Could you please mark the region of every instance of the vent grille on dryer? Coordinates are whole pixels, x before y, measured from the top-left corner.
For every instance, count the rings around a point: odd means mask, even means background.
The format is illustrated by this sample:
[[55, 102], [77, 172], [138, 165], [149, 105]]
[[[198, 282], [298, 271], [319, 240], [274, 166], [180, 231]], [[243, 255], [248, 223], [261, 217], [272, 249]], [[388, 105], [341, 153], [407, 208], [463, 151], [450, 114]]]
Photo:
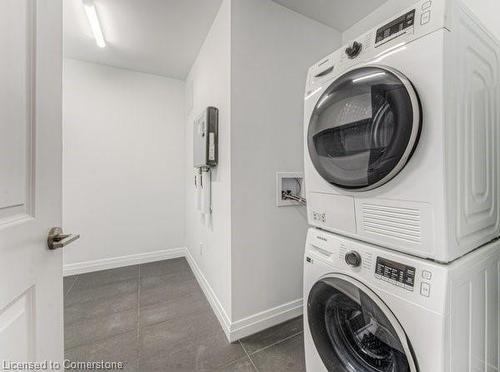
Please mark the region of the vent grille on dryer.
[[363, 204], [362, 209], [362, 220], [363, 230], [367, 233], [374, 234], [385, 237], [394, 238], [407, 241], [413, 243], [421, 243], [422, 236], [421, 229], [421, 214], [418, 209], [408, 208], [402, 208], [369, 204]]

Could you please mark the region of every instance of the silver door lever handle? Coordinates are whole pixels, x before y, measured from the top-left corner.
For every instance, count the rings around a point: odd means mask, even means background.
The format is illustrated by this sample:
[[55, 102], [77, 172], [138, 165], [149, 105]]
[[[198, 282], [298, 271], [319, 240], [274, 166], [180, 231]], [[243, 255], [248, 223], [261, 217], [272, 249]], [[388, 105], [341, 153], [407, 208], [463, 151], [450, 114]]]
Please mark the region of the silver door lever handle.
[[62, 229], [59, 227], [54, 227], [50, 229], [47, 239], [47, 245], [50, 250], [53, 250], [65, 247], [67, 245], [80, 238], [80, 234], [64, 234]]

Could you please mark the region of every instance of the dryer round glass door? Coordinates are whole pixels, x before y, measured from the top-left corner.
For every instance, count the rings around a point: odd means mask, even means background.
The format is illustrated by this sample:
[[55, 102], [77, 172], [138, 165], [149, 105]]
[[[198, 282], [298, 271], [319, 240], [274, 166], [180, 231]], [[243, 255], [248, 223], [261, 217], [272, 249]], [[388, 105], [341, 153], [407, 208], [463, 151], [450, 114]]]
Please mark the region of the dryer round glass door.
[[376, 295], [364, 285], [345, 275], [337, 275], [318, 281], [312, 288], [308, 297], [307, 312], [309, 328], [316, 348], [325, 366], [329, 371], [348, 372], [416, 372], [416, 367], [406, 334], [392, 313]]
[[386, 67], [371, 66], [351, 70], [334, 81], [321, 96], [313, 110], [308, 129], [308, 148], [311, 159], [316, 169], [323, 178], [333, 185], [341, 188], [360, 191], [372, 189], [382, 185], [395, 176], [406, 164], [415, 149], [421, 129], [421, 110], [418, 96], [410, 81], [402, 74]]

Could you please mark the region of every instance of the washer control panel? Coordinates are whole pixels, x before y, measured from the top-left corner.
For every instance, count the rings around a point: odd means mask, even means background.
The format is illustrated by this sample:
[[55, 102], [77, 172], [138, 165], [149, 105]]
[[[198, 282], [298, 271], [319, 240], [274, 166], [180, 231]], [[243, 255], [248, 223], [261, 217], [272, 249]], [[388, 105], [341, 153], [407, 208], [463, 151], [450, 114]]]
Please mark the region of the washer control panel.
[[386, 259], [381, 257], [377, 257], [375, 271], [375, 277], [379, 279], [383, 280], [395, 285], [406, 289], [410, 291], [414, 290], [416, 270], [415, 267], [410, 266]]
[[424, 25], [430, 22], [431, 18], [431, 13], [432, 1], [431, 0], [424, 2], [421, 7], [422, 13], [420, 19], [420, 24], [423, 25]]
[[430, 281], [432, 277], [432, 272], [427, 270], [423, 270], [421, 274], [420, 293], [422, 296], [426, 297], [430, 297], [431, 287]]

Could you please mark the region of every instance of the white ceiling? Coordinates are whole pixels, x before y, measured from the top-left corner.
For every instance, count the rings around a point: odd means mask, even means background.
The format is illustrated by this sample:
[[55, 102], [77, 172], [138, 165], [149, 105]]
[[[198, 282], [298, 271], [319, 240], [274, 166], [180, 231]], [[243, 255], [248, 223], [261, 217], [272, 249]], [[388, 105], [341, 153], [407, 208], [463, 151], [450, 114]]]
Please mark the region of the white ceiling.
[[379, 6], [383, 4], [387, 0], [297, 0], [273, 0], [276, 2], [292, 10], [323, 23], [340, 31], [344, 31], [357, 22], [365, 17]]
[[[96, 45], [83, 9], [82, 0], [64, 0], [64, 51], [65, 57], [103, 64], [181, 79], [185, 79], [216, 15], [222, 0], [94, 0], [107, 45], [103, 50]], [[281, 5], [339, 30], [343, 31], [367, 15], [387, 0], [274, 0]]]
[[72, 58], [182, 79], [186, 77], [217, 13], [221, 0], [94, 0], [107, 45], [104, 49], [97, 48], [84, 12], [81, 0], [64, 0], [64, 56]]

